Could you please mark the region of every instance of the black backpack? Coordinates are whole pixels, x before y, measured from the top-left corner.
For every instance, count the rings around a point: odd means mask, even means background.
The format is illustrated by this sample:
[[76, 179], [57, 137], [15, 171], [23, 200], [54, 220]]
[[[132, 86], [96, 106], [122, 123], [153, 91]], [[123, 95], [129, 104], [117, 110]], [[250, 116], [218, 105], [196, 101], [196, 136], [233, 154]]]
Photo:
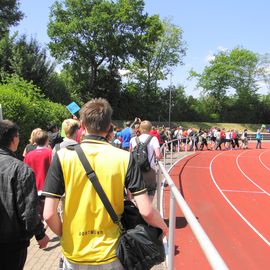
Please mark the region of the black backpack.
[[150, 162], [148, 158], [148, 153], [147, 146], [153, 137], [149, 135], [149, 136], [145, 142], [140, 142], [139, 138], [137, 136], [136, 138], [136, 142], [137, 144], [132, 152], [132, 154], [135, 160], [141, 169], [142, 171], [146, 172], [150, 170]]

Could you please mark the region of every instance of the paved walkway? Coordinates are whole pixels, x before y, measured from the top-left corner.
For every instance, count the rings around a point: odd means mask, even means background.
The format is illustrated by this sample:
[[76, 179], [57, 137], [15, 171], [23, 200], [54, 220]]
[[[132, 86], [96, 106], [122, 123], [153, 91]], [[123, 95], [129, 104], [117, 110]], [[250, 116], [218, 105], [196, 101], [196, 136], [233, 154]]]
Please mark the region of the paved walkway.
[[24, 270], [37, 270], [41, 269], [44, 270], [48, 269], [53, 270], [58, 269], [59, 263], [60, 254], [61, 254], [60, 248], [59, 237], [58, 237], [49, 229], [47, 229], [47, 233], [51, 240], [50, 241], [46, 249], [39, 249], [39, 247], [34, 237], [31, 240], [30, 246], [28, 249], [28, 253], [27, 260], [25, 265]]
[[[50, 241], [46, 249], [39, 249], [38, 245], [35, 239], [36, 238], [32, 238], [28, 252], [27, 260], [25, 265], [24, 270], [54, 270], [58, 269], [59, 264], [59, 260], [61, 252], [61, 249], [59, 241], [59, 237], [58, 237], [49, 229], [47, 229], [47, 232], [51, 240]], [[152, 270], [163, 270], [167, 269], [165, 263], [161, 264], [154, 267], [153, 266]]]

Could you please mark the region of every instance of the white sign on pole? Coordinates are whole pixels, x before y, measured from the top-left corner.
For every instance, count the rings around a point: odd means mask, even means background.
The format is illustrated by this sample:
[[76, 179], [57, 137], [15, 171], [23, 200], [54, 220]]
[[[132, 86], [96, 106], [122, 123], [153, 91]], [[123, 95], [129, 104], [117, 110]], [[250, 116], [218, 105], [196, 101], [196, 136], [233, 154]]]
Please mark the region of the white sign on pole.
[[0, 103], [0, 120], [3, 120], [2, 105]]

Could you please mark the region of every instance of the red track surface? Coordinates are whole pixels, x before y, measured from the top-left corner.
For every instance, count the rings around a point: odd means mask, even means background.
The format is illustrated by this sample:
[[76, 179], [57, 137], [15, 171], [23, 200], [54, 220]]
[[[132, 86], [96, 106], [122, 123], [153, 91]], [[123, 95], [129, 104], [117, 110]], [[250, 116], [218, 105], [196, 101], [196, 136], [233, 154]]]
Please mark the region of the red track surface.
[[[264, 149], [254, 149], [256, 145], [250, 145], [249, 149], [245, 150], [223, 151], [208, 151], [198, 152], [177, 163], [170, 174], [196, 217], [230, 269], [254, 269], [259, 270], [270, 269], [270, 157], [270, 144], [263, 142]], [[175, 269], [211, 269], [189, 226], [186, 222], [178, 206], [177, 208], [176, 231], [175, 246], [176, 244]], [[164, 209], [165, 217], [169, 216], [169, 191], [167, 187], [164, 192]]]

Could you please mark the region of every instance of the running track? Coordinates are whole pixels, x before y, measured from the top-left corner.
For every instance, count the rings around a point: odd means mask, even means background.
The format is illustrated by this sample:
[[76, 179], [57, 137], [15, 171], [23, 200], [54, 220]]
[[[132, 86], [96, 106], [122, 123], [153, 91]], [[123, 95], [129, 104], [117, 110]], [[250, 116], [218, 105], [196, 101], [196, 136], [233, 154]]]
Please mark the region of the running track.
[[[247, 150], [214, 151], [199, 151], [176, 163], [170, 174], [172, 178], [200, 223], [230, 269], [254, 269], [259, 270], [270, 269], [270, 143], [263, 142], [263, 149], [254, 149], [255, 145], [251, 144]], [[177, 207], [175, 250], [175, 269], [211, 269], [178, 206]], [[168, 218], [169, 208], [169, 188], [164, 188], [164, 216]]]

